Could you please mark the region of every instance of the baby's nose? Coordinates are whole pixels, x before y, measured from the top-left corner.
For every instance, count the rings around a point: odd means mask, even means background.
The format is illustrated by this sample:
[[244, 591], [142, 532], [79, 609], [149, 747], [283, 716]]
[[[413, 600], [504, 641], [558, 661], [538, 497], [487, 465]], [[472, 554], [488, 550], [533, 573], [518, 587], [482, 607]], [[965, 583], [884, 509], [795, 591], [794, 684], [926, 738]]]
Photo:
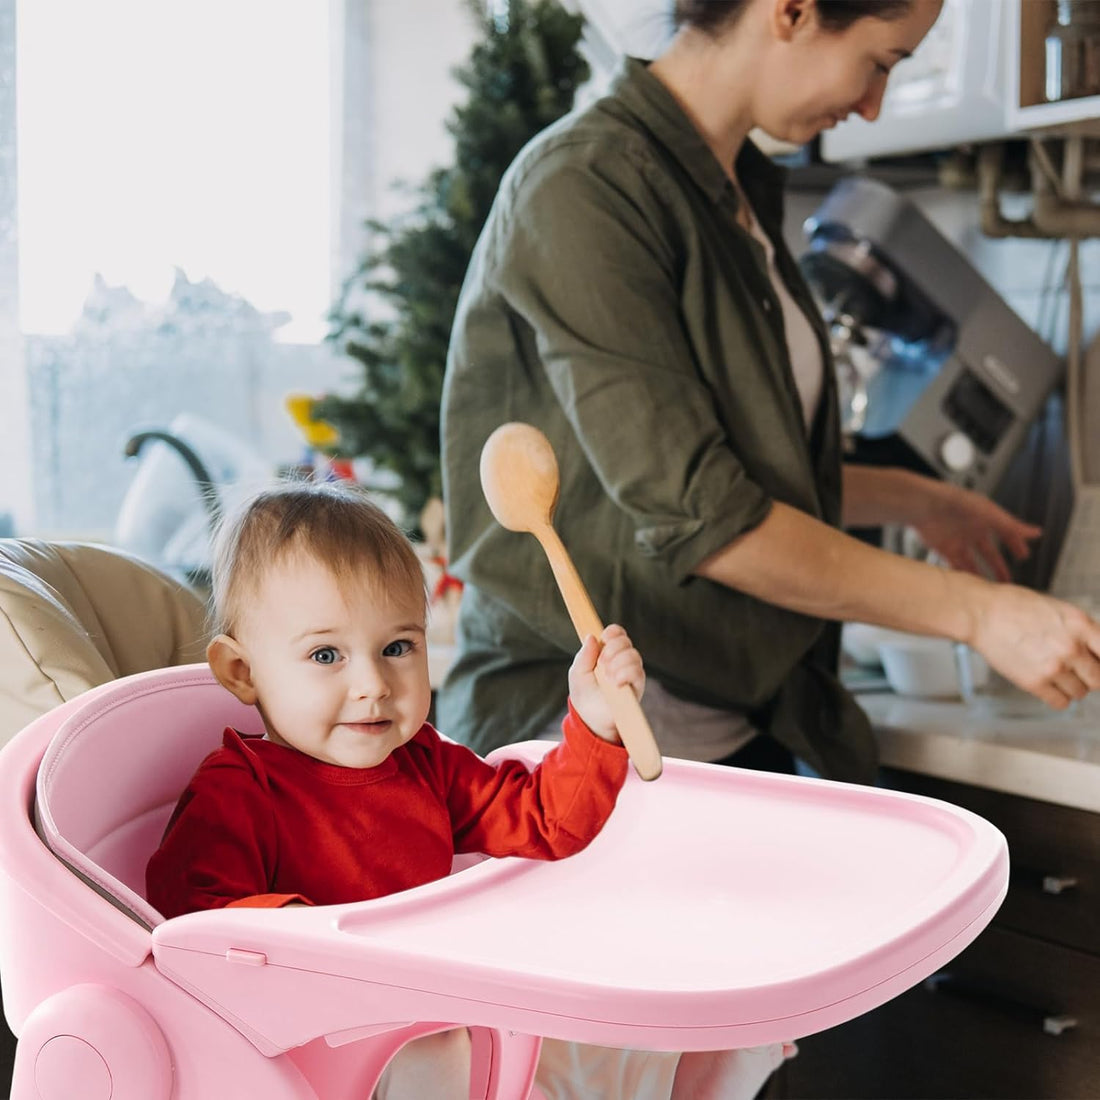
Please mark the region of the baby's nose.
[[373, 662], [368, 662], [359, 671], [353, 681], [353, 690], [357, 697], [364, 698], [383, 698], [389, 695], [389, 685], [383, 670]]

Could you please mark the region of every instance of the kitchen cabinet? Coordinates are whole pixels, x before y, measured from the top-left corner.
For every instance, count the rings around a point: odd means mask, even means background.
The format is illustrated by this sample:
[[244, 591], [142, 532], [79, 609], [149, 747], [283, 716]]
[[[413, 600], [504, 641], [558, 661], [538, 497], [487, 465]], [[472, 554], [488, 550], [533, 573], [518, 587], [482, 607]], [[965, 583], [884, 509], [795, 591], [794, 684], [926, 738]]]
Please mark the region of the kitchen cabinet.
[[[1058, 63], [1051, 58], [1046, 38], [1057, 28], [1059, 9], [1058, 0], [1009, 0], [1006, 43], [1008, 68], [1007, 81], [1012, 91], [1009, 101], [1008, 123], [1014, 130], [1027, 131], [1050, 129], [1056, 133], [1067, 126], [1091, 135], [1095, 130], [1095, 121], [1100, 114], [1100, 95], [1070, 92], [1070, 98], [1058, 98]], [[1091, 26], [1091, 4], [1064, 5], [1065, 13], [1073, 16], [1074, 23], [1087, 22], [1089, 30], [1082, 29], [1083, 39], [1078, 40], [1079, 60], [1087, 59], [1089, 66], [1094, 64], [1096, 42]], [[1047, 89], [1048, 77], [1054, 75], [1054, 89]], [[1090, 85], [1096, 84], [1091, 69], [1088, 73]], [[1056, 68], [1052, 75], [1047, 69], [1052, 63]], [[1047, 101], [1048, 91], [1053, 91], [1054, 99]]]
[[926, 982], [863, 1017], [800, 1042], [801, 1054], [782, 1070], [768, 1095], [785, 1100], [944, 1098], [1064, 1099], [1100, 1097], [1100, 814], [960, 782], [889, 767], [882, 772], [887, 786], [941, 799], [971, 809], [999, 827], [1007, 836], [1013, 867], [1008, 896], [989, 928], [963, 953]]

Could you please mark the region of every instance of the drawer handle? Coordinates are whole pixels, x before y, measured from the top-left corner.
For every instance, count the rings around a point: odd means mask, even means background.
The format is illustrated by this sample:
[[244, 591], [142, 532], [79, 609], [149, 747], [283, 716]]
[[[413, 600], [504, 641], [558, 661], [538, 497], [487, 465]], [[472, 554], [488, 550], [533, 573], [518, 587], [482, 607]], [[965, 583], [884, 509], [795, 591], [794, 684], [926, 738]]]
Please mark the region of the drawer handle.
[[1073, 1017], [1062, 1015], [1057, 1016], [1048, 1016], [1043, 1019], [1043, 1030], [1048, 1034], [1056, 1036], [1060, 1035], [1065, 1031], [1074, 1028], [1078, 1026], [1078, 1020]]
[[1049, 874], [1030, 868], [1018, 866], [1012, 869], [1010, 876], [1012, 882], [1021, 885], [1037, 888], [1044, 894], [1056, 896], [1077, 888], [1079, 881], [1077, 876], [1062, 874]]
[[973, 979], [963, 978], [949, 972], [941, 972], [926, 978], [924, 988], [931, 992], [944, 994], [989, 1007], [1018, 1019], [1038, 1023], [1046, 1034], [1058, 1036], [1078, 1026], [1078, 1019], [1070, 1015], [1052, 1012], [1016, 999], [994, 988]]
[[1055, 895], [1059, 895], [1067, 890], [1073, 889], [1078, 885], [1078, 881], [1077, 877], [1067, 876], [1045, 875], [1042, 880], [1042, 889], [1044, 893]]

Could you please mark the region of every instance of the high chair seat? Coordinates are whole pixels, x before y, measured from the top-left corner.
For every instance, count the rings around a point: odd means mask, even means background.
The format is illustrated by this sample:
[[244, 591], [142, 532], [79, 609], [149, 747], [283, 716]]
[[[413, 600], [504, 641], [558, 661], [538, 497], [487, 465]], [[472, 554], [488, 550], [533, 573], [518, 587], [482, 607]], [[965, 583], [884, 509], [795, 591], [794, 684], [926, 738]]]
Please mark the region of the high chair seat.
[[[631, 773], [609, 823], [588, 849], [560, 863], [490, 859], [400, 895], [348, 905], [284, 910], [220, 909], [163, 921], [142, 897], [140, 874], [179, 792], [227, 723], [241, 725], [243, 709], [198, 666], [143, 674], [104, 686], [31, 725], [0, 754], [0, 913], [6, 933], [0, 955], [9, 1019], [20, 1038], [12, 1100], [56, 1100], [29, 1083], [50, 1071], [63, 1081], [78, 1039], [112, 1070], [110, 1100], [186, 1100], [263, 1096], [269, 1100], [365, 1100], [389, 1054], [413, 1031], [463, 1024], [474, 1029], [475, 1069], [471, 1095], [519, 1100], [529, 1094], [541, 1036], [651, 1049], [712, 1050], [794, 1039], [848, 1020], [921, 981], [970, 943], [992, 917], [1008, 888], [1005, 838], [985, 820], [942, 802], [884, 790], [668, 760], [661, 780], [645, 785]], [[136, 1058], [110, 1036], [121, 1034], [141, 1050], [142, 1093], [118, 1086]], [[499, 752], [535, 761], [552, 746], [534, 741]], [[104, 1004], [113, 1024], [107, 1037], [89, 1023]], [[45, 846], [31, 827], [34, 804]]]
[[200, 597], [148, 563], [117, 549], [96, 544], [9, 538], [0, 540], [0, 744], [39, 715], [95, 686], [124, 675], [201, 660], [203, 655], [204, 607]]

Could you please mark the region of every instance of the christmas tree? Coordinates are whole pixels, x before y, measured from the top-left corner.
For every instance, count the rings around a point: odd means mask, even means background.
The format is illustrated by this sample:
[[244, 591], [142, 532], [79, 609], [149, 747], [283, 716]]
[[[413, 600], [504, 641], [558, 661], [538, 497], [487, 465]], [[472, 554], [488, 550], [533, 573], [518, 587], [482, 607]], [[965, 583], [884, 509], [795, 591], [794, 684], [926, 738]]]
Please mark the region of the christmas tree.
[[313, 416], [334, 425], [340, 437], [333, 451], [343, 457], [365, 457], [378, 478], [375, 487], [394, 496], [409, 527], [414, 527], [426, 500], [441, 495], [440, 448], [440, 399], [450, 331], [465, 270], [506, 168], [530, 138], [571, 109], [577, 88], [589, 74], [578, 48], [584, 20], [568, 13], [554, 0], [498, 0], [487, 9], [475, 0], [469, 6], [482, 31], [468, 61], [454, 74], [468, 93], [446, 123], [455, 147], [454, 165], [435, 170], [418, 190], [418, 202], [408, 215], [391, 224], [370, 223], [374, 244], [348, 282], [332, 312], [329, 339], [360, 364], [364, 375], [358, 391], [349, 397], [327, 396], [313, 403]]

